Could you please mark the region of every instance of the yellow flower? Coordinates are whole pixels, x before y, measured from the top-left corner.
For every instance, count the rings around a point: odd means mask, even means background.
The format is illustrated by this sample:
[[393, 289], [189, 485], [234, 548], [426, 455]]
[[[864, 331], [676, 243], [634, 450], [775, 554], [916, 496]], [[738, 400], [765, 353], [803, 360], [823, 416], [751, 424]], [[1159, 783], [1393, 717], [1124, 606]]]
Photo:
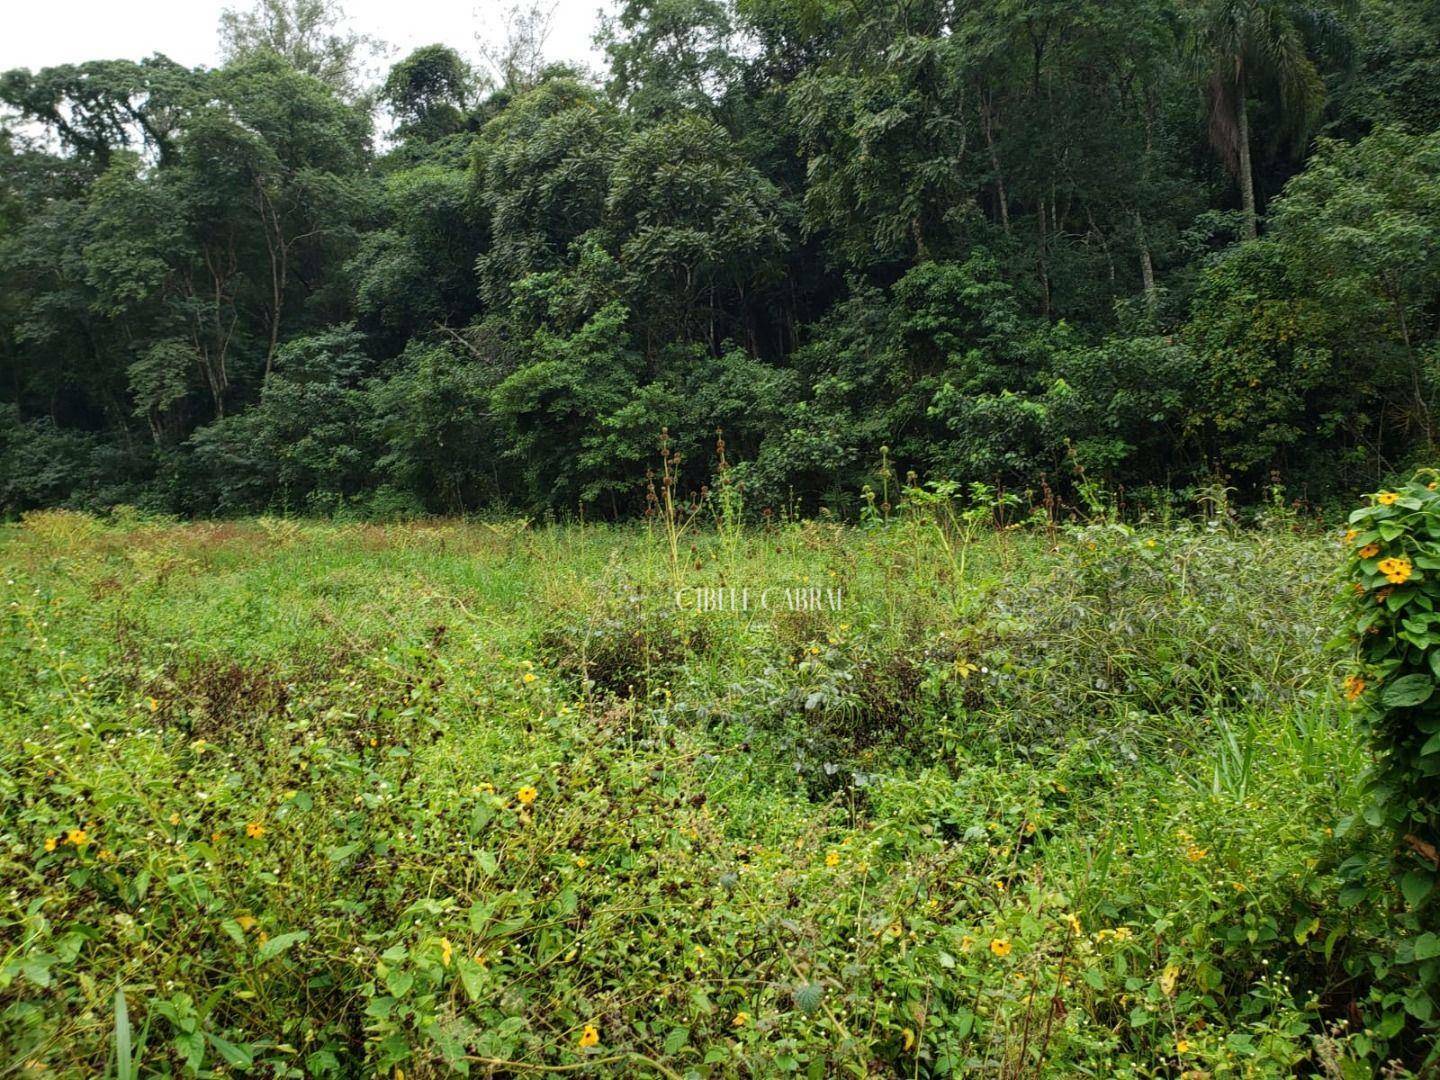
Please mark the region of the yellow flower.
[[83, 847], [89, 843], [88, 834], [84, 829], [76, 828], [68, 831], [66, 837], [66, 842], [77, 847]]
[[453, 947], [448, 938], [441, 938], [440, 945], [442, 966], [449, 967], [453, 953]]
[[112, 850], [108, 849], [102, 849], [98, 854], [99, 859], [106, 862], [115, 862], [117, 857]]
[[989, 948], [994, 955], [1002, 958], [1008, 956], [1012, 950], [1012, 944], [1008, 938], [995, 938], [990, 941]]
[[1352, 674], [1344, 679], [1343, 686], [1346, 700], [1353, 701], [1359, 698], [1366, 688], [1366, 681], [1362, 677]]
[[1080, 936], [1083, 932], [1079, 918], [1074, 913], [1070, 913], [1065, 918], [1070, 930], [1075, 934]]
[[173, 826], [178, 826], [181, 821], [181, 816], [177, 812], [172, 814], [169, 820], [169, 824]]
[[596, 1046], [600, 1040], [598, 1029], [593, 1023], [585, 1025], [582, 1033], [578, 1041], [578, 1045], [582, 1048], [588, 1048]]
[[576, 856], [574, 859], [574, 863], [577, 868], [584, 869], [589, 865], [587, 859], [583, 856]]
[[46, 852], [53, 852], [58, 845], [57, 837], [47, 837], [44, 843], [44, 848]]
[[1187, 1040], [1181, 1038], [1176, 1040], [1176, 1052], [1179, 1054], [1185, 1054], [1189, 1051], [1190, 1046]]
[[1347, 530], [1345, 534], [1344, 541], [1347, 545], [1353, 542], [1358, 535], [1358, 530], [1352, 528]]
[[264, 836], [265, 828], [262, 824], [256, 822], [248, 822], [245, 828], [247, 837], [254, 839], [258, 839]]
[[522, 681], [527, 684], [533, 683], [538, 677], [532, 672], [526, 672], [522, 677]]
[[840, 854], [836, 850], [832, 850], [827, 853], [825, 860], [826, 866], [832, 868], [838, 866], [840, 859]]
[[1377, 569], [1384, 575], [1391, 584], [1402, 584], [1413, 574], [1413, 566], [1410, 560], [1404, 557], [1392, 557], [1380, 561], [1377, 565]]
[[1192, 862], [1198, 862], [1204, 859], [1208, 854], [1208, 849], [1201, 848], [1192, 844], [1187, 850], [1187, 858]]
[[153, 697], [149, 697], [147, 700], [148, 708], [153, 712], [158, 711], [158, 701]]
[[532, 804], [538, 796], [538, 791], [534, 786], [526, 785], [517, 790], [516, 799], [523, 805], [528, 806]]
[[912, 1029], [906, 1028], [902, 1030], [903, 1046], [905, 1051], [908, 1052], [914, 1048], [916, 1041], [916, 1036]]
[[1399, 496], [1393, 492], [1386, 491], [1378, 494], [1376, 498], [1378, 503], [1383, 506], [1389, 506], [1395, 504], [1398, 500]]
[[733, 1027], [738, 1028], [742, 1027], [749, 1023], [750, 1017], [748, 1012], [742, 1010], [737, 1012], [731, 1022]]
[[1379, 553], [1380, 547], [1378, 543], [1372, 542], [1359, 549], [1357, 553], [1360, 558], [1365, 559], [1372, 558]]
[[212, 844], [218, 844], [222, 839], [222, 835], [217, 829], [211, 833], [211, 840]]

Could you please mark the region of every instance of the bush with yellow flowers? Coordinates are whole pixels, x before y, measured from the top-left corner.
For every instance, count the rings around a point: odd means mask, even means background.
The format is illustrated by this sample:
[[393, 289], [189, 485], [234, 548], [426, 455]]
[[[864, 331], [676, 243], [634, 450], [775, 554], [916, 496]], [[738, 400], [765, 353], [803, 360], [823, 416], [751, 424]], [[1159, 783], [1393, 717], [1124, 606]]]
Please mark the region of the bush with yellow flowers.
[[[1345, 679], [1343, 691], [1365, 718], [1379, 757], [1369, 815], [1372, 824], [1393, 830], [1417, 855], [1413, 872], [1433, 873], [1435, 845], [1440, 843], [1440, 657], [1440, 492], [1433, 477], [1440, 473], [1426, 472], [1403, 486], [1379, 492], [1349, 516], [1348, 541], [1352, 615], [1349, 630], [1357, 652], [1358, 668]], [[1415, 882], [1406, 891], [1417, 894], [1420, 886]]]
[[1408, 483], [1369, 495], [1367, 505], [1351, 513], [1346, 534], [1350, 616], [1346, 637], [1354, 647], [1357, 664], [1341, 683], [1342, 694], [1366, 725], [1376, 756], [1362, 820], [1384, 838], [1389, 860], [1350, 859], [1343, 868], [1352, 880], [1351, 894], [1378, 904], [1393, 903], [1382, 865], [1387, 861], [1404, 907], [1397, 924], [1403, 933], [1396, 946], [1378, 945], [1369, 956], [1374, 981], [1367, 1009], [1375, 1031], [1391, 1040], [1410, 1030], [1414, 1039], [1435, 1028], [1437, 1009], [1434, 992], [1440, 988], [1440, 928], [1434, 896], [1440, 861], [1440, 607], [1440, 472], [1424, 470]]

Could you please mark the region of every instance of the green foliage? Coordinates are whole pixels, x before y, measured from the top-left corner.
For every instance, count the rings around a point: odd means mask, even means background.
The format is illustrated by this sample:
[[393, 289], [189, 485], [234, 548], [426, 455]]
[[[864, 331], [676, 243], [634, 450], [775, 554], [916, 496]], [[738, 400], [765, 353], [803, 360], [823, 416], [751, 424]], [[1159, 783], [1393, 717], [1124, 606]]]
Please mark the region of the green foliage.
[[502, 304], [517, 281], [530, 274], [558, 268], [560, 258], [578, 237], [600, 224], [611, 165], [623, 128], [622, 117], [589, 88], [573, 80], [553, 80], [517, 98], [483, 129], [475, 151], [474, 176], [479, 198], [485, 207], [492, 240], [478, 261], [482, 294], [490, 305]]
[[606, 15], [599, 36], [609, 60], [608, 92], [626, 103], [632, 113], [646, 119], [686, 110], [710, 111], [740, 75], [741, 64], [734, 43], [734, 15], [730, 5], [719, 0], [627, 0], [614, 15]]

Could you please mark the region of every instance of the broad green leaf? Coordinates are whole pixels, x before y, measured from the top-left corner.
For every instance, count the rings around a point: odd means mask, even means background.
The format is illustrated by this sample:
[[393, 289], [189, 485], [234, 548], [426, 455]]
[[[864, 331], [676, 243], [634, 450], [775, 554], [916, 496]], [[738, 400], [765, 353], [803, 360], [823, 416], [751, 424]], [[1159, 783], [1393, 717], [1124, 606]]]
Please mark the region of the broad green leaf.
[[1386, 685], [1381, 696], [1382, 703], [1389, 708], [1399, 708], [1412, 707], [1423, 703], [1431, 697], [1435, 688], [1435, 681], [1431, 676], [1417, 673], [1402, 677]]
[[259, 961], [263, 963], [281, 955], [297, 943], [305, 941], [309, 938], [310, 932], [301, 930], [279, 935], [269, 939], [260, 946], [257, 956]]

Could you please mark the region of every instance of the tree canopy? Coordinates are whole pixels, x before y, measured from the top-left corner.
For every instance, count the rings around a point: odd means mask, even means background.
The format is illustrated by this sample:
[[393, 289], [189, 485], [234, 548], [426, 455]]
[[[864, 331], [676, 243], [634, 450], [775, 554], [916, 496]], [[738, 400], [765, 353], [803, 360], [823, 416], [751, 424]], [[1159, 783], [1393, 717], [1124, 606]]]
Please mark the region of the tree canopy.
[[175, 512], [468, 512], [489, 506], [621, 516], [642, 511], [662, 429], [681, 454], [682, 482], [696, 490], [714, 477], [718, 429], [751, 509], [855, 512], [878, 471], [1060, 494], [1099, 482], [1145, 503], [1220, 484], [1254, 499], [1276, 487], [1318, 504], [1433, 455], [1440, 401], [1440, 21], [1425, 0], [1300, 5], [1284, 0], [1023, 0], [867, 2], [824, 0], [623, 0], [601, 25], [606, 73], [546, 65], [541, 15], [516, 7], [511, 36], [470, 59], [455, 42], [423, 46], [372, 78], [373, 42], [345, 30], [329, 1], [269, 0], [223, 18], [224, 65], [190, 70], [162, 56], [3, 72], [0, 97], [0, 511], [129, 503]]

